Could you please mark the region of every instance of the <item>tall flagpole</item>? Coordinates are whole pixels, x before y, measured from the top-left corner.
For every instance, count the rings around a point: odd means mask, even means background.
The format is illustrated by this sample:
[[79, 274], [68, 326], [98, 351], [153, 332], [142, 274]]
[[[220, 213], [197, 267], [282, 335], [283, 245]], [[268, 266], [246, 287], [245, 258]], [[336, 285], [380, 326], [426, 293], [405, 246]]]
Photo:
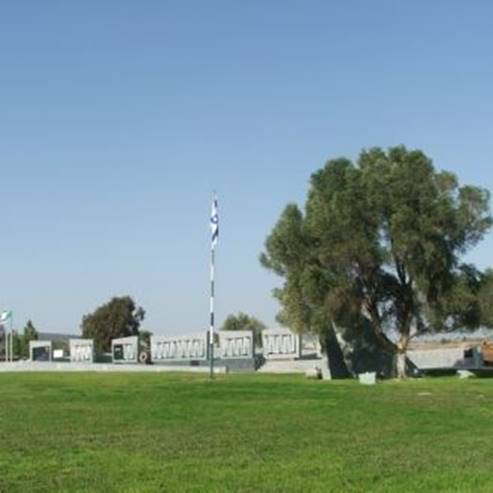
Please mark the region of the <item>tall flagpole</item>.
[[12, 360], [11, 351], [12, 328], [12, 324], [10, 316], [8, 325], [6, 324], [5, 323], [6, 339], [6, 362], [10, 362]]
[[214, 377], [214, 313], [214, 303], [215, 289], [214, 280], [215, 268], [215, 250], [213, 245], [211, 251], [210, 278], [210, 328], [209, 332], [210, 352], [210, 378], [213, 379]]
[[13, 362], [13, 312], [11, 312], [10, 319], [10, 361]]
[[217, 203], [217, 198], [214, 192], [213, 198], [210, 225], [212, 234], [211, 237], [211, 248], [210, 271], [210, 316], [209, 339], [210, 377], [210, 379], [214, 379], [214, 324], [215, 326], [214, 313], [215, 287], [215, 249], [219, 234], [219, 223]]

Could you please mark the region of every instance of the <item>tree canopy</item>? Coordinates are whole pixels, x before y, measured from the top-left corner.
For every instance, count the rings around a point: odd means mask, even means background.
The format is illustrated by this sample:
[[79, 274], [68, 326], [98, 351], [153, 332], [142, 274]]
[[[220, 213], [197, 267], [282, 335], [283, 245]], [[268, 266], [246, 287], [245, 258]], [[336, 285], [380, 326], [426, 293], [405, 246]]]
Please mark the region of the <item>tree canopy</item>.
[[482, 324], [489, 327], [493, 327], [493, 269], [487, 268], [485, 272], [481, 274], [481, 280], [479, 288], [479, 312], [480, 310]]
[[96, 351], [107, 352], [111, 350], [111, 339], [130, 336], [139, 335], [139, 327], [145, 316], [145, 312], [143, 308], [137, 306], [132, 298], [128, 296], [114, 297], [107, 303], [100, 306], [92, 313], [84, 316], [81, 324], [82, 334], [84, 338], [93, 338]]
[[28, 358], [29, 356], [29, 342], [31, 341], [38, 340], [39, 335], [37, 330], [30, 319], [24, 328], [22, 336], [20, 336], [19, 341], [19, 353], [21, 357]]
[[296, 330], [327, 331], [339, 326], [371, 331], [384, 349], [399, 354], [399, 374], [403, 376], [405, 356], [410, 339], [422, 333], [476, 327], [485, 321], [486, 303], [480, 297], [486, 277], [476, 267], [462, 263], [464, 255], [482, 239], [492, 222], [489, 212], [489, 192], [479, 187], [459, 185], [457, 177], [449, 172], [436, 170], [431, 160], [421, 151], [398, 146], [385, 150], [378, 148], [362, 151], [356, 163], [344, 158], [331, 160], [311, 177], [309, 189], [303, 213], [294, 203], [287, 206], [267, 239], [260, 260], [264, 266], [284, 278], [284, 284], [274, 292], [281, 305], [280, 317]]
[[14, 358], [25, 359], [29, 358], [29, 342], [38, 339], [39, 335], [37, 330], [34, 326], [31, 320], [28, 320], [23, 330], [23, 333], [21, 334], [16, 331], [13, 331], [13, 352]]
[[266, 328], [265, 324], [256, 318], [252, 316], [246, 314], [240, 311], [237, 315], [231, 314], [226, 318], [220, 330], [230, 330], [234, 331], [239, 330], [251, 330], [253, 333], [255, 343], [259, 348], [262, 344], [261, 333]]
[[148, 330], [139, 330], [139, 334], [141, 343], [144, 349], [148, 351], [150, 351], [151, 347], [151, 337], [153, 336], [153, 332], [152, 332]]

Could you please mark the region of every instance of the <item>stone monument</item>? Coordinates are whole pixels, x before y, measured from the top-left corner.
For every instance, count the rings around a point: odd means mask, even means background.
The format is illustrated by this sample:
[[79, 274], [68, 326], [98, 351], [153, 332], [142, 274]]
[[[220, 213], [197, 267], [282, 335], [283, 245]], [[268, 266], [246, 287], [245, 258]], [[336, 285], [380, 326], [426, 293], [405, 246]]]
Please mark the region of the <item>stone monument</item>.
[[278, 328], [280, 329], [267, 329], [262, 332], [263, 354], [265, 359], [299, 359], [301, 356], [301, 339], [299, 335], [294, 333], [288, 329]]
[[29, 341], [29, 351], [30, 361], [36, 362], [48, 362], [52, 360], [52, 342], [50, 341], [36, 340], [38, 341]]
[[70, 361], [73, 363], [94, 363], [94, 343], [93, 339], [69, 339], [70, 355]]
[[166, 336], [151, 336], [151, 358], [153, 362], [167, 362], [208, 360], [208, 334], [205, 332], [196, 334], [170, 337]]
[[131, 336], [129, 337], [121, 338], [112, 340], [112, 351], [113, 363], [137, 363], [139, 355], [139, 340], [138, 336]]
[[231, 331], [221, 330], [219, 333], [220, 357], [223, 359], [252, 359], [254, 356], [254, 349], [253, 332], [248, 330], [240, 331]]

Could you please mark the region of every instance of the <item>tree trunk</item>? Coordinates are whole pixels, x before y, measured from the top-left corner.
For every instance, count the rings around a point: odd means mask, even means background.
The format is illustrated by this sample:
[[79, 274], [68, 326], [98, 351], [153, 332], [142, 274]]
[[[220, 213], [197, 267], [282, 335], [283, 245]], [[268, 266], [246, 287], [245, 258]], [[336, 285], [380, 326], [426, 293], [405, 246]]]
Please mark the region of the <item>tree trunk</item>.
[[335, 329], [331, 328], [326, 334], [324, 342], [324, 349], [326, 356], [327, 354], [329, 368], [332, 378], [347, 378], [351, 376], [344, 359], [344, 355], [335, 333]]
[[407, 377], [407, 350], [409, 342], [409, 336], [403, 335], [399, 341], [397, 345], [397, 356], [396, 354], [397, 362], [396, 366], [397, 372], [397, 376], [401, 381]]
[[403, 379], [407, 378], [407, 374], [406, 353], [399, 350], [396, 355], [397, 359], [397, 363], [396, 367], [397, 371], [397, 377], [402, 380]]

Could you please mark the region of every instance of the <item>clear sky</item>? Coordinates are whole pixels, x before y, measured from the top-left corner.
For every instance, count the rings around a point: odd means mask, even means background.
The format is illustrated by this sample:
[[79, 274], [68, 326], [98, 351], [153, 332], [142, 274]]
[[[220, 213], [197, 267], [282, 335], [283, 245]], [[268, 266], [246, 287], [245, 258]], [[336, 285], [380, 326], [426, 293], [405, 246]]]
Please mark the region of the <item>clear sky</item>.
[[[217, 252], [217, 316], [220, 323], [228, 313], [243, 310], [273, 324], [277, 307], [270, 293], [279, 280], [260, 266], [257, 258], [267, 235], [287, 201], [303, 202], [310, 174], [329, 158], [345, 155], [354, 159], [362, 147], [403, 144], [424, 149], [438, 167], [456, 171], [461, 181], [493, 189], [493, 3], [489, 1], [263, 1], [92, 1], [6, 0], [0, 3], [0, 88], [1, 272], [0, 307], [14, 309], [18, 326], [31, 317], [39, 330], [78, 333], [81, 317], [114, 295], [130, 294], [147, 310], [146, 328], [161, 334], [202, 330], [208, 323], [209, 214], [212, 189], [219, 194], [221, 234]], [[492, 235], [469, 258], [482, 266], [491, 265]]]

